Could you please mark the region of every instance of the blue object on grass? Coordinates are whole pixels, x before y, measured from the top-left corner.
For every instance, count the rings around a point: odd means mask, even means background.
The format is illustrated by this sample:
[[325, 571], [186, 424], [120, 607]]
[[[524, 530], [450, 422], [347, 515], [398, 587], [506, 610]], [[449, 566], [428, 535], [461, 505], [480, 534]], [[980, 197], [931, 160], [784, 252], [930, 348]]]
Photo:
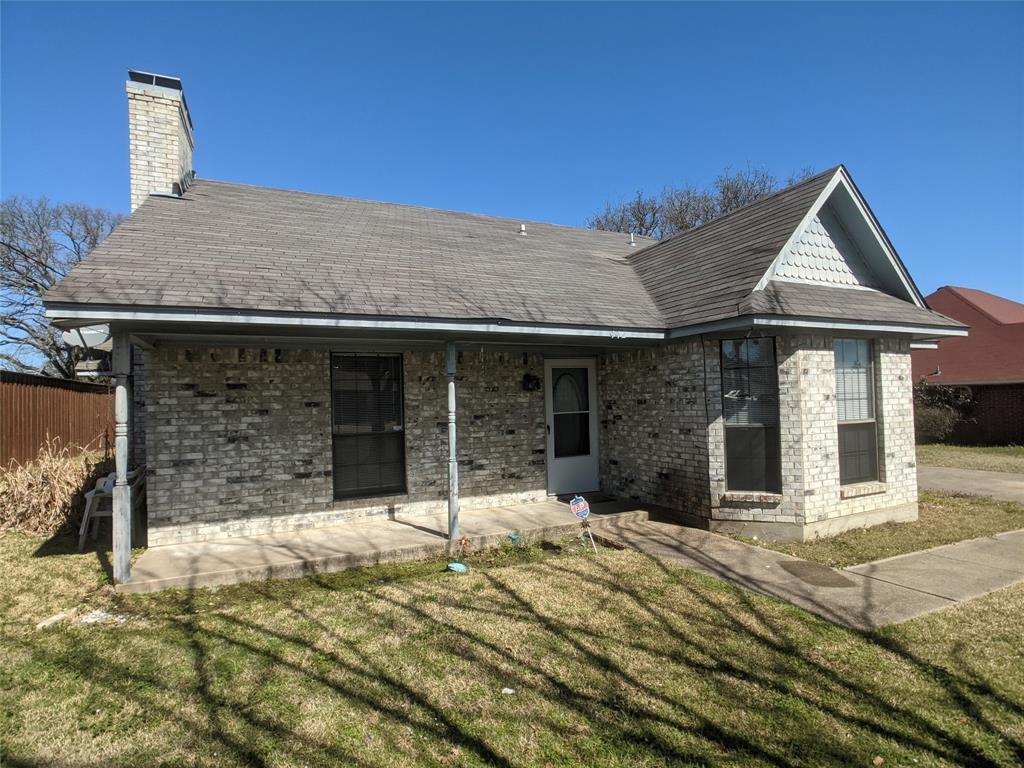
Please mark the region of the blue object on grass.
[[466, 573], [470, 570], [468, 566], [462, 563], [458, 562], [452, 562], [447, 565], [448, 570], [452, 571], [456, 573]]
[[516, 533], [510, 533], [509, 536], [509, 540], [514, 544], [518, 544], [523, 542], [525, 538], [521, 535]]

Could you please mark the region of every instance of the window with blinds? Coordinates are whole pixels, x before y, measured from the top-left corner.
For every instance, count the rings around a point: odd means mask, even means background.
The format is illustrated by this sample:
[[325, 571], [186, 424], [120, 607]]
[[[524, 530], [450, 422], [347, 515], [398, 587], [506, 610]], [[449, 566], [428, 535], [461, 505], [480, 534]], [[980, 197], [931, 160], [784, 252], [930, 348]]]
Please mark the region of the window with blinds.
[[834, 343], [840, 474], [840, 484], [847, 484], [878, 480], [877, 440], [873, 353], [873, 345], [869, 339], [836, 339]]
[[774, 338], [723, 340], [721, 346], [722, 401], [726, 436], [726, 481], [728, 490], [781, 492], [781, 480], [778, 383]]
[[335, 353], [332, 357], [333, 454], [334, 495], [337, 499], [398, 493], [405, 492], [405, 459], [402, 362], [401, 355], [374, 355]]

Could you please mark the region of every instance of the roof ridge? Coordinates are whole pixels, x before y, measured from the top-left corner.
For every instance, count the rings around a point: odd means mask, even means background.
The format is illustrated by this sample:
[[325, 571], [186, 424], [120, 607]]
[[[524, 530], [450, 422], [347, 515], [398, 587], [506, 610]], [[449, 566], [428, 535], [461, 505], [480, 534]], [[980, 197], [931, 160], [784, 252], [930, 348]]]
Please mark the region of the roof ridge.
[[957, 297], [996, 324], [1001, 326], [1018, 325], [1024, 322], [1024, 320], [1015, 320], [1007, 321], [999, 318], [988, 308], [979, 303], [967, 292], [979, 293], [1001, 302], [1006, 302], [1024, 308], [1024, 303], [977, 288], [947, 285], [939, 289], [946, 288], [953, 292]]
[[629, 258], [633, 258], [649, 248], [693, 233], [711, 226], [728, 219], [736, 214], [747, 211], [753, 208], [804, 185], [808, 185], [819, 180], [825, 176], [834, 176], [839, 170], [844, 168], [843, 164], [839, 164], [796, 183], [775, 191], [733, 210], [698, 225], [674, 234], [666, 238], [659, 240], [629, 256]]
[[[205, 183], [283, 193], [359, 203], [366, 203], [415, 210], [472, 217], [492, 221], [500, 221], [518, 224], [537, 225], [590, 233], [598, 233], [602, 236], [614, 235], [624, 236], [630, 233], [615, 232], [588, 227], [571, 225], [469, 211], [462, 211], [438, 207], [325, 193], [291, 189], [197, 177], [183, 197], [194, 191], [197, 183]], [[647, 236], [635, 235], [639, 239], [648, 240], [652, 244], [660, 242]]]

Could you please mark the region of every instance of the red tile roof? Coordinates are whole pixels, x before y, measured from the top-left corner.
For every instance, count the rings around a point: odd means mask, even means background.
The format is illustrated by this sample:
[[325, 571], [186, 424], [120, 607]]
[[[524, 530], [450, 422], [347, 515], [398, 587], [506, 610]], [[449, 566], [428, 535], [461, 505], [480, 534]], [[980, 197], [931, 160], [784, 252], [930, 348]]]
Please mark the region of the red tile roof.
[[1024, 304], [975, 289], [947, 286], [941, 288], [926, 298], [927, 305], [932, 309], [967, 324], [970, 328], [968, 336], [945, 339], [939, 342], [938, 350], [916, 350], [912, 353], [915, 382], [923, 377], [933, 383], [956, 384], [972, 384], [1006, 382], [1024, 382]]

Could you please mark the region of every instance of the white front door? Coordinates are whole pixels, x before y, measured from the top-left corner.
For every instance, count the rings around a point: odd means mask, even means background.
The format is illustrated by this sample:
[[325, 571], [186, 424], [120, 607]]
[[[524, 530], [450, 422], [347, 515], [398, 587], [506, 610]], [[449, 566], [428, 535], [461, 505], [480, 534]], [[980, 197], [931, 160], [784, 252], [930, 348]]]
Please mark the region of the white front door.
[[545, 393], [547, 424], [547, 459], [548, 493], [557, 495], [589, 492], [599, 490], [596, 370], [595, 360], [587, 358], [573, 359], [549, 359], [545, 361]]

